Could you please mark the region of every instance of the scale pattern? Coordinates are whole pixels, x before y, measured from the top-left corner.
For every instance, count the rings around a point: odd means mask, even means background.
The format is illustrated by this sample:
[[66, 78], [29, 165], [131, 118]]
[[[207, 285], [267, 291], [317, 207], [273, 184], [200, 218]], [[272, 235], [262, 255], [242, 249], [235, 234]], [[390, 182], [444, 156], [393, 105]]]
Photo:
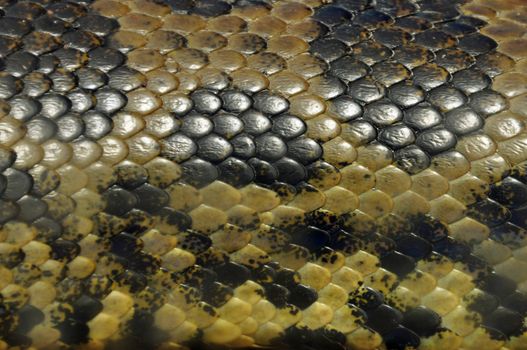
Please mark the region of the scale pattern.
[[527, 131], [527, 2], [523, 0], [277, 0], [68, 0], [0, 1], [0, 349], [221, 349], [263, 347], [282, 349], [409, 349], [518, 350], [527, 348]]

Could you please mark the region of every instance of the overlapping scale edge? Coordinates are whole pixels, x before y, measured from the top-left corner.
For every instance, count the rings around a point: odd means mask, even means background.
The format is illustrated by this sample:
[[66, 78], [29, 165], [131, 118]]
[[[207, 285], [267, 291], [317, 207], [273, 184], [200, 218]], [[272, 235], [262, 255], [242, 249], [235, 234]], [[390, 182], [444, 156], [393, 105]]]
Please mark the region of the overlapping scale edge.
[[[4, 226], [6, 264], [13, 264], [12, 271], [2, 271], [8, 284], [2, 290], [7, 311], [4, 324], [13, 326], [17, 317], [23, 320], [7, 341], [12, 344], [38, 340], [35, 346], [88, 341], [88, 346], [167, 346], [194, 341], [246, 346], [252, 343], [341, 348], [345, 345], [366, 348], [386, 347], [457, 348], [499, 348], [510, 335], [508, 347], [521, 346], [520, 326], [496, 330], [504, 325], [516, 325], [524, 297], [509, 280], [494, 274], [460, 240], [476, 246], [486, 238], [488, 229], [506, 222], [507, 212], [486, 199], [486, 184], [500, 180], [508, 165], [495, 155], [492, 138], [509, 164], [521, 163], [524, 152], [520, 138], [508, 144], [488, 133], [463, 136], [458, 117], [476, 125], [488, 115], [489, 101], [497, 101], [484, 76], [471, 71], [444, 86], [451, 74], [473, 63], [468, 56], [441, 47], [483, 25], [472, 17], [450, 22], [459, 14], [451, 7], [422, 4], [422, 16], [406, 17], [419, 8], [409, 3], [380, 3], [376, 13], [366, 2], [341, 1], [312, 16], [332, 28], [340, 24], [323, 21], [352, 20], [368, 30], [358, 30], [358, 42], [318, 38], [327, 28], [307, 18], [312, 11], [297, 3], [271, 7], [249, 2], [234, 7], [222, 2], [170, 2], [171, 8], [146, 2], [115, 3], [107, 0], [89, 6], [103, 16], [118, 18], [119, 32], [115, 22], [92, 17], [79, 25], [86, 30], [68, 32], [63, 41], [70, 51], [57, 53], [61, 68], [52, 56], [39, 66], [48, 77], [33, 75], [39, 87], [14, 98], [5, 107], [6, 146], [16, 145], [17, 165], [5, 172], [8, 193], [4, 200], [9, 223]], [[189, 105], [205, 116], [232, 102], [239, 109], [254, 96], [255, 113], [239, 120], [256, 133], [289, 108], [280, 125], [253, 148], [264, 160], [276, 160], [269, 150], [283, 154], [284, 138], [301, 152], [260, 167], [235, 162], [215, 167], [236, 151], [231, 139], [237, 132], [236, 110], [227, 109], [226, 123], [211, 123], [200, 114], [184, 123]], [[414, 146], [398, 151], [424, 126], [411, 124], [412, 117], [404, 114], [405, 125], [395, 125], [377, 136], [375, 128], [399, 121], [405, 109], [424, 100], [424, 91], [435, 88], [427, 97], [445, 112], [474, 94], [468, 105], [477, 112], [458, 111], [445, 121], [448, 130], [439, 133], [444, 149], [420, 134]], [[395, 54], [405, 65], [382, 64], [399, 45], [390, 43], [394, 31], [382, 31], [370, 41], [368, 32], [402, 17], [394, 23], [413, 32], [434, 27], [414, 39], [421, 45]], [[493, 48], [493, 43], [474, 34], [460, 44], [490, 78], [510, 59], [477, 51]], [[19, 80], [38, 66], [33, 56], [21, 52], [6, 62], [5, 92], [23, 88]], [[46, 84], [59, 92], [39, 99], [44, 111], [32, 137], [18, 142], [25, 134], [16, 121], [34, 118], [39, 103], [24, 98], [47, 94]], [[521, 230], [512, 231], [510, 224], [492, 230], [491, 242], [519, 249]], [[48, 12], [69, 24], [85, 14], [84, 6], [52, 4]], [[32, 20], [45, 12], [38, 4], [6, 6], [6, 14]], [[246, 21], [257, 36], [232, 39], [235, 53], [214, 55]], [[419, 81], [418, 88], [404, 82], [397, 87], [414, 98], [407, 102], [389, 87], [418, 66], [412, 77], [434, 75]], [[32, 33], [23, 43], [37, 56], [56, 39]], [[60, 96], [76, 88], [70, 73], [85, 65], [94, 69], [75, 74], [96, 99], [76, 90], [66, 99]], [[382, 100], [395, 119], [379, 121], [374, 102], [386, 93], [395, 104]], [[524, 203], [519, 199], [510, 204], [507, 187], [493, 188], [491, 198], [513, 207]], [[345, 43], [360, 60], [332, 67]], [[61, 21], [36, 21], [34, 26], [61, 34]], [[523, 173], [519, 165], [504, 185], [514, 186]], [[15, 49], [17, 34], [3, 33], [2, 39]], [[284, 32], [302, 37], [283, 41], [272, 37]], [[493, 265], [492, 255], [483, 249], [474, 253]], [[207, 17], [232, 12], [245, 20]], [[92, 130], [87, 139], [76, 140], [83, 125]], [[251, 152], [250, 137], [241, 140], [240, 150]], [[497, 300], [503, 305], [495, 311], [481, 308]], [[204, 160], [178, 164], [196, 153]], [[222, 94], [214, 92], [231, 85], [237, 90]], [[497, 118], [494, 133], [502, 134], [502, 122]], [[168, 26], [168, 33], [159, 33], [160, 20]], [[452, 135], [461, 129], [455, 152]], [[108, 49], [95, 49], [105, 36]], [[435, 51], [438, 65], [424, 65], [433, 57]], [[270, 53], [258, 54], [262, 41]], [[63, 117], [70, 109], [83, 115]], [[512, 134], [523, 128], [512, 121]], [[6, 149], [6, 164], [15, 161]], [[444, 19], [449, 21], [441, 31], [436, 30]], [[250, 176], [262, 175], [254, 185]], [[283, 183], [265, 186], [277, 178]], [[495, 216], [479, 214], [493, 209]], [[31, 178], [23, 172], [31, 167]]]

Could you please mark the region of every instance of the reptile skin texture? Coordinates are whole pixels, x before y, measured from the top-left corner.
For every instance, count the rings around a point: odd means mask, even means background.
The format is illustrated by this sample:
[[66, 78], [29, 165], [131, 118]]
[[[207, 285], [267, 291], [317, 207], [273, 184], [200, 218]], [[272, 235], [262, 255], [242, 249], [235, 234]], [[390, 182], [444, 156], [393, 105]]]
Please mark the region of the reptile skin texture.
[[384, 350], [527, 350], [527, 0], [0, 0], [0, 350], [180, 350], [203, 349]]

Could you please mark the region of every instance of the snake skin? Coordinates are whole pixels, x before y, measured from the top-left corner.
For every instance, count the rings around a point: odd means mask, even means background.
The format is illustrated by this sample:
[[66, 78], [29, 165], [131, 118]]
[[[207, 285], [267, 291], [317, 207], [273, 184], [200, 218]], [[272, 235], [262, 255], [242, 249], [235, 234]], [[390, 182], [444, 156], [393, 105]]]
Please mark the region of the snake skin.
[[440, 350], [526, 350], [527, 342], [527, 0], [30, 0], [0, 0], [0, 349], [162, 350], [258, 348], [308, 350]]

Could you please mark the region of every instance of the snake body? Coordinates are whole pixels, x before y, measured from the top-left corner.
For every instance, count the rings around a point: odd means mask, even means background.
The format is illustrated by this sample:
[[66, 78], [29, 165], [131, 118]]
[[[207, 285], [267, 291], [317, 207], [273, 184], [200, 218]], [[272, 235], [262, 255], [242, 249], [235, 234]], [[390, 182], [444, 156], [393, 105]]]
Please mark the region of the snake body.
[[527, 2], [523, 0], [85, 0], [0, 0], [0, 349], [227, 349], [238, 348], [362, 350], [387, 349], [527, 350], [527, 136]]

